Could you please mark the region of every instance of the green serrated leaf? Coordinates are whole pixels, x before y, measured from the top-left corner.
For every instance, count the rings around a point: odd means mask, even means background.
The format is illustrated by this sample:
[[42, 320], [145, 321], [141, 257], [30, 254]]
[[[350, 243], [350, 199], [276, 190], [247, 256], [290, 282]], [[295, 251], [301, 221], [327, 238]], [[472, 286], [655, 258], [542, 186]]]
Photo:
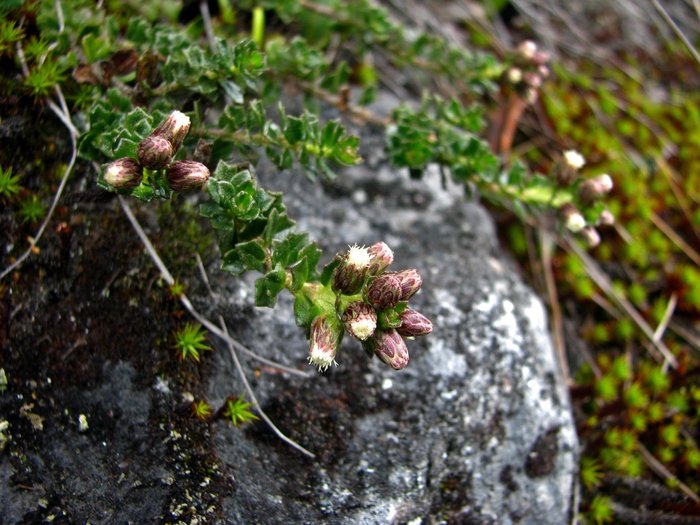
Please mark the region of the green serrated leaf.
[[222, 262], [221, 269], [226, 272], [237, 276], [242, 274], [246, 271], [246, 267], [241, 258], [239, 253], [234, 249], [232, 249], [224, 254], [222, 258]]
[[150, 40], [151, 26], [144, 18], [138, 17], [134, 17], [129, 24], [126, 33], [126, 39], [138, 45], [146, 44]]
[[146, 184], [142, 184], [132, 190], [130, 194], [133, 197], [145, 202], [150, 202], [155, 195], [153, 188]]
[[232, 217], [222, 210], [210, 217], [210, 221], [213, 227], [217, 230], [232, 230], [235, 226], [235, 224]]
[[109, 156], [116, 158], [130, 157], [135, 158], [138, 145], [139, 143], [127, 138], [119, 138], [116, 145]]
[[251, 133], [262, 130], [264, 125], [265, 117], [264, 109], [260, 100], [255, 100], [250, 103], [246, 116], [246, 120], [248, 129]]
[[282, 151], [279, 167], [281, 169], [291, 169], [293, 165], [293, 156], [291, 151], [287, 149]]
[[345, 130], [338, 120], [334, 120], [327, 123], [323, 128], [321, 132], [321, 144], [322, 148], [326, 148], [330, 151], [334, 150], [339, 140], [345, 132]]
[[323, 286], [327, 286], [329, 283], [333, 273], [342, 261], [343, 257], [339, 254], [326, 265], [324, 267], [321, 274], [320, 278], [320, 282]]
[[220, 84], [223, 91], [235, 104], [243, 104], [244, 100], [243, 90], [235, 82], [228, 80], [222, 80]]
[[306, 140], [307, 134], [306, 123], [301, 119], [289, 116], [287, 119], [287, 124], [284, 130], [284, 136], [290, 145], [294, 145], [302, 141]]
[[132, 104], [130, 98], [121, 94], [117, 88], [109, 88], [105, 94], [106, 97], [110, 104], [119, 111], [123, 113], [129, 112], [132, 108]]
[[309, 298], [302, 294], [296, 296], [294, 307], [294, 316], [297, 326], [309, 329], [310, 325], [313, 320], [319, 313], [319, 307]]
[[277, 295], [284, 289], [286, 281], [286, 271], [278, 264], [274, 269], [263, 276], [256, 281], [255, 305], [262, 307], [275, 307]]
[[233, 133], [243, 127], [246, 121], [246, 114], [245, 109], [241, 106], [227, 105], [219, 120], [219, 126]]
[[209, 202], [210, 203], [204, 203], [200, 205], [200, 215], [207, 218], [211, 218], [215, 214], [221, 211], [221, 208], [217, 204]]
[[235, 249], [238, 254], [241, 261], [245, 266], [247, 270], [258, 270], [264, 266], [267, 258], [267, 253], [264, 247], [256, 240], [254, 240], [238, 244]]
[[304, 257], [293, 266], [291, 267], [292, 281], [291, 287], [292, 291], [296, 291], [300, 290], [302, 286], [306, 283], [309, 275], [309, 266], [308, 261], [306, 257]]
[[217, 137], [211, 145], [210, 162], [215, 163], [222, 161], [226, 161], [232, 158], [236, 149], [236, 144], [231, 140], [221, 137]]
[[235, 212], [236, 202], [237, 190], [233, 184], [227, 181], [223, 180], [217, 182], [217, 196], [215, 200], [220, 207], [226, 210], [234, 210]]
[[265, 231], [263, 235], [266, 245], [271, 245], [272, 241], [278, 234], [291, 228], [295, 225], [294, 221], [290, 219], [286, 213], [281, 213], [274, 208], [270, 213]]

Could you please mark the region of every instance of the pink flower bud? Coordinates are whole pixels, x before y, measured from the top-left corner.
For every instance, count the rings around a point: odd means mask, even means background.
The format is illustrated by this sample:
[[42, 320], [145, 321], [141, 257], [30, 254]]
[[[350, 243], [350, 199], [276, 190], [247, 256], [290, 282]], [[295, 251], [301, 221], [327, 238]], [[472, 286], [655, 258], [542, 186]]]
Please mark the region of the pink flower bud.
[[596, 229], [591, 226], [587, 226], [580, 231], [580, 235], [581, 235], [583, 239], [590, 248], [593, 248], [600, 244], [601, 239], [599, 234]]
[[537, 88], [529, 87], [525, 92], [523, 99], [528, 105], [534, 105], [537, 101], [539, 94]]
[[532, 72], [528, 72], [523, 75], [523, 79], [525, 83], [533, 88], [539, 88], [542, 84], [542, 78], [537, 74]]
[[544, 51], [536, 51], [533, 56], [532, 60], [536, 65], [541, 66], [547, 63], [550, 59], [550, 55], [548, 52]]
[[396, 370], [401, 370], [407, 365], [409, 358], [408, 350], [405, 343], [397, 331], [393, 329], [385, 331], [376, 331], [375, 334], [362, 344], [368, 354], [372, 352], [383, 362]]
[[173, 111], [150, 135], [161, 137], [167, 140], [171, 143], [173, 156], [180, 148], [189, 131], [191, 123], [189, 117], [179, 111]]
[[401, 301], [407, 301], [418, 292], [422, 284], [422, 279], [417, 270], [413, 269], [408, 269], [397, 272], [391, 272], [389, 275], [395, 276], [400, 281], [401, 289], [401, 293], [399, 299]]
[[392, 264], [394, 257], [393, 251], [383, 242], [378, 242], [369, 248], [368, 252], [370, 256], [370, 263], [367, 272], [369, 276], [376, 276], [382, 273], [388, 267]]
[[611, 177], [606, 174], [590, 179], [588, 179], [581, 183], [577, 190], [577, 194], [582, 203], [589, 206], [602, 197], [612, 189], [613, 185]]
[[406, 308], [400, 315], [401, 323], [400, 327], [396, 329], [399, 334], [404, 337], [413, 337], [425, 335], [431, 333], [433, 328], [432, 324], [428, 318], [422, 314], [410, 308]]
[[187, 191], [201, 186], [209, 180], [210, 173], [208, 167], [198, 162], [185, 160], [183, 161], [176, 161], [169, 165], [166, 170], [168, 186], [174, 191], [179, 192]]
[[341, 317], [344, 327], [351, 336], [363, 342], [374, 333], [377, 325], [377, 313], [371, 306], [361, 301], [355, 301], [346, 308]]
[[614, 225], [615, 221], [615, 217], [608, 209], [604, 209], [599, 215], [598, 224], [606, 226], [610, 226]]
[[384, 273], [376, 278], [368, 287], [364, 295], [366, 301], [375, 308], [380, 310], [389, 309], [395, 307], [401, 299], [402, 289], [401, 280], [395, 274]]
[[331, 284], [332, 288], [335, 292], [350, 295], [358, 293], [361, 289], [367, 276], [367, 272], [371, 259], [368, 249], [362, 247], [352, 246], [334, 272]]
[[535, 55], [537, 51], [537, 46], [534, 42], [530, 40], [526, 40], [521, 43], [516, 50], [519, 55], [524, 59], [529, 61], [534, 59]]
[[310, 332], [309, 363], [318, 367], [319, 371], [324, 372], [331, 364], [336, 364], [335, 359], [342, 338], [343, 332], [337, 321], [329, 318], [318, 316], [312, 322]]
[[143, 178], [143, 168], [134, 158], [126, 157], [117, 160], [109, 164], [105, 171], [103, 179], [109, 185], [117, 189], [131, 189], [140, 185]]
[[165, 168], [172, 161], [173, 149], [171, 143], [162, 137], [156, 136], [149, 136], [142, 140], [139, 145], [137, 151], [137, 157], [140, 164], [147, 169], [158, 170]]

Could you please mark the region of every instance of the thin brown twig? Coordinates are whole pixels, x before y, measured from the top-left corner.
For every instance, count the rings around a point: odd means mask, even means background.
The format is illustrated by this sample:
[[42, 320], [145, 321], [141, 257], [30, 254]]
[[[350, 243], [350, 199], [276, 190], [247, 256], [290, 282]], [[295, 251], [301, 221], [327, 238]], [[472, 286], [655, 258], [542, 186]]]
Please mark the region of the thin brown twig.
[[210, 49], [212, 53], [216, 53], [216, 42], [214, 33], [213, 28], [212, 20], [207, 1], [205, 0], [201, 0], [199, 5], [200, 13], [202, 17], [205, 32]]
[[670, 26], [676, 35], [681, 41], [697, 64], [700, 65], [700, 55], [686, 36], [673, 20], [669, 14], [657, 0], [651, 0], [652, 4], [662, 17], [666, 23]]
[[673, 169], [663, 157], [661, 157], [656, 159], [656, 163], [659, 169], [666, 179], [680, 206], [686, 219], [688, 225], [690, 225], [696, 237], [700, 238], [700, 231], [696, 225], [689, 205], [683, 192], [679, 186], [680, 175]]
[[[69, 113], [64, 113], [63, 109], [58, 106], [48, 97], [46, 97], [47, 104], [68, 129], [72, 147], [71, 156], [55, 194], [48, 212], [36, 233], [30, 240], [29, 247], [12, 263], [0, 272], [0, 280], [20, 266], [34, 250], [53, 215], [64, 190], [69, 176], [71, 173], [77, 159], [77, 137], [79, 134], [73, 124]], [[17, 52], [23, 72], [28, 76], [28, 69], [26, 64], [21, 46], [17, 42]], [[59, 86], [57, 84], [55, 87], [63, 106], [66, 104]]]
[[[663, 342], [654, 340], [654, 332], [646, 321], [625, 296], [617, 291], [613, 286], [609, 278], [594, 260], [583, 250], [577, 245], [570, 235], [566, 234], [561, 238], [561, 242], [565, 250], [576, 255], [583, 263], [589, 275], [606, 294], [617, 302], [619, 306], [623, 309], [651, 341], [653, 346], [648, 347], [652, 354], [656, 359], [660, 361], [664, 360], [674, 368], [678, 367], [677, 360]], [[661, 355], [650, 349], [655, 348]]]
[[[307, 378], [311, 377], [311, 375], [303, 371], [279, 364], [257, 355], [242, 344], [225, 333], [219, 327], [197, 311], [189, 299], [186, 295], [181, 295], [180, 301], [186, 309], [194, 318], [211, 332], [225, 341], [231, 344], [238, 350], [262, 362], [291, 374]], [[174, 279], [155, 249], [134, 214], [125, 198], [121, 196], [118, 196], [120, 204], [123, 210], [160, 273], [162, 277], [168, 285], [174, 284]]]
[[663, 335], [666, 330], [675, 310], [677, 303], [678, 298], [674, 292], [670, 298], [666, 309], [662, 318], [653, 335], [653, 340], [657, 342], [662, 339]]
[[692, 260], [696, 265], [700, 266], [700, 255], [670, 226], [654, 212], [651, 212], [650, 219], [655, 226], [656, 226], [673, 242], [684, 252], [686, 256]]
[[637, 443], [637, 448], [642, 458], [652, 471], [665, 480], [673, 482], [687, 495], [696, 503], [700, 503], [700, 497], [689, 487], [681, 481], [672, 473], [659, 461], [651, 453], [642, 443]]
[[557, 292], [555, 279], [552, 267], [552, 250], [554, 245], [554, 241], [551, 236], [545, 229], [540, 230], [542, 264], [550, 306], [552, 313], [552, 324], [553, 340], [563, 376], [566, 384], [570, 385], [570, 373], [566, 354], [566, 350], [563, 329], [562, 314]]
[[[235, 349], [227, 338], [226, 343], [235, 366], [244, 385], [246, 391], [256, 411], [260, 417], [280, 439], [295, 449], [301, 452], [311, 458], [316, 458], [314, 454], [291, 439], [279, 430], [262, 409], [245, 375], [244, 371], [236, 353]], [[219, 314], [219, 320], [222, 331], [228, 335], [228, 331], [223, 317]]]

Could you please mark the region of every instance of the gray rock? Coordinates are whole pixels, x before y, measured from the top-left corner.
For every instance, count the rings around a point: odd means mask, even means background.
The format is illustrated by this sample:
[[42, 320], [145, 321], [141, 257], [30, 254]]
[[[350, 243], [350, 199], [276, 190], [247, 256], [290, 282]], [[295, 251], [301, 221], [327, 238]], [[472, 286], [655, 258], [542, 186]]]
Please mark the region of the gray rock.
[[[286, 434], [318, 455], [311, 461], [276, 438], [261, 423], [246, 432], [218, 423], [214, 444], [219, 458], [234, 471], [237, 487], [224, 501], [224, 514], [232, 524], [385, 524], [389, 523], [560, 524], [567, 523], [576, 461], [577, 440], [566, 390], [557, 369], [542, 303], [521, 281], [497, 247], [493, 222], [481, 206], [465, 201], [458, 188], [442, 189], [438, 173], [427, 174], [424, 181], [415, 181], [378, 163], [377, 171], [366, 165], [346, 170], [336, 182], [320, 187], [294, 176], [259, 174], [265, 188], [283, 191], [292, 217], [322, 243], [326, 258], [354, 243], [368, 245], [383, 239], [396, 252], [392, 269], [417, 268], [425, 280], [421, 291], [410, 304], [430, 318], [436, 327], [432, 335], [407, 342], [412, 360], [400, 373], [366, 356], [357, 342], [346, 337], [337, 359], [340, 366], [307, 380], [266, 373], [251, 379], [263, 408]], [[293, 366], [303, 363], [308, 345], [293, 319], [291, 297], [281, 297], [278, 308], [250, 310], [254, 279], [240, 279], [220, 302], [201, 297], [200, 306], [213, 314], [223, 306], [231, 331], [254, 351]], [[210, 402], [219, 403], [234, 390], [242, 390], [225, 351], [216, 353], [217, 372], [210, 385]]]

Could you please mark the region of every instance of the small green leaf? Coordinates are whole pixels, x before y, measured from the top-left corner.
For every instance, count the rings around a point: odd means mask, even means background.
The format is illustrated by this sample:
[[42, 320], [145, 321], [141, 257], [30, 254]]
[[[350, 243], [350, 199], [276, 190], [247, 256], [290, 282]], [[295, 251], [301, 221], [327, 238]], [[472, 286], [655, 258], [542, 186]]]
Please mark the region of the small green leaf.
[[228, 80], [223, 80], [220, 84], [223, 91], [235, 104], [243, 104], [244, 100], [243, 91], [235, 82]]
[[243, 274], [247, 270], [246, 266], [241, 259], [240, 255], [236, 249], [233, 249], [223, 255], [221, 269], [226, 272], [230, 273], [237, 276]]
[[129, 24], [126, 33], [126, 38], [138, 45], [146, 44], [150, 40], [151, 26], [144, 18], [138, 17], [134, 17]]
[[228, 160], [233, 157], [236, 147], [235, 141], [221, 137], [219, 137], [214, 140], [211, 150], [210, 159], [211, 163]]
[[320, 277], [320, 281], [322, 285], [327, 286], [329, 283], [333, 273], [340, 264], [344, 258], [339, 254], [334, 257], [323, 269]]
[[255, 306], [274, 307], [276, 303], [276, 297], [284, 287], [286, 280], [286, 272], [279, 263], [275, 268], [256, 281]]
[[289, 142], [290, 145], [294, 145], [306, 139], [307, 132], [305, 122], [301, 119], [289, 116], [287, 119], [287, 124], [284, 130], [285, 139]]
[[246, 110], [241, 106], [228, 105], [219, 119], [219, 126], [222, 127], [231, 132], [235, 132], [244, 126], [246, 119]]
[[247, 127], [251, 133], [262, 130], [264, 125], [265, 117], [264, 109], [260, 100], [255, 100], [250, 103], [246, 116]]
[[268, 221], [263, 237], [266, 245], [271, 245], [274, 238], [281, 232], [288, 230], [294, 226], [295, 222], [289, 218], [286, 213], [280, 214], [275, 208], [270, 213]]
[[305, 257], [291, 267], [292, 280], [291, 289], [294, 293], [295, 292], [301, 289], [301, 288], [307, 281], [309, 274], [309, 270], [308, 259]]
[[302, 294], [296, 296], [294, 307], [294, 314], [295, 322], [299, 327], [308, 328], [313, 320], [318, 314], [320, 309], [310, 298]]
[[238, 254], [241, 261], [245, 266], [247, 270], [258, 270], [264, 266], [267, 258], [267, 253], [264, 247], [260, 243], [259, 241], [249, 241], [247, 242], [238, 244], [236, 247], [236, 251]]

